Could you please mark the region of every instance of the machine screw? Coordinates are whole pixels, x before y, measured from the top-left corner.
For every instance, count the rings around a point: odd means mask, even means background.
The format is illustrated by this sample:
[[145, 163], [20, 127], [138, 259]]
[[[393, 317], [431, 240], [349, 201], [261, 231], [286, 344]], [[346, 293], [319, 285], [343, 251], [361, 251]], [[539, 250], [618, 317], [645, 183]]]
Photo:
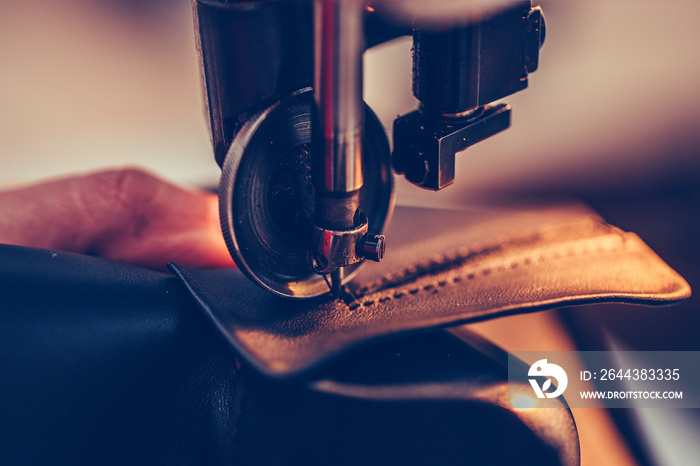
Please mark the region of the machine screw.
[[365, 258], [377, 262], [381, 261], [383, 257], [385, 249], [385, 236], [381, 235], [366, 234], [361, 241], [361, 255]]

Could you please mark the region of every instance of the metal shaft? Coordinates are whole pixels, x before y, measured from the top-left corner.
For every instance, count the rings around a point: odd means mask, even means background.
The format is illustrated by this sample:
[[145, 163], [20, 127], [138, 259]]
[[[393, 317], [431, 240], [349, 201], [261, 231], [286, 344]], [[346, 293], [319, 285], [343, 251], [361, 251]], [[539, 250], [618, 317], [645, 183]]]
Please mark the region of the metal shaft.
[[364, 113], [362, 98], [363, 8], [363, 2], [356, 0], [315, 0], [314, 11], [314, 91], [317, 110], [318, 135], [322, 140], [322, 149], [317, 151], [323, 159], [323, 163], [316, 167], [317, 178], [315, 182], [317, 189], [335, 193], [349, 193], [360, 189], [363, 183], [361, 160]]
[[[364, 2], [360, 0], [314, 0], [314, 94], [316, 110], [313, 173], [316, 196], [315, 222], [322, 227], [338, 231], [351, 230], [355, 227], [356, 217], [359, 207], [359, 190], [363, 185], [362, 162], [362, 135], [364, 124], [364, 109], [362, 97], [363, 16]], [[331, 273], [333, 295], [337, 295], [340, 289], [341, 271]]]

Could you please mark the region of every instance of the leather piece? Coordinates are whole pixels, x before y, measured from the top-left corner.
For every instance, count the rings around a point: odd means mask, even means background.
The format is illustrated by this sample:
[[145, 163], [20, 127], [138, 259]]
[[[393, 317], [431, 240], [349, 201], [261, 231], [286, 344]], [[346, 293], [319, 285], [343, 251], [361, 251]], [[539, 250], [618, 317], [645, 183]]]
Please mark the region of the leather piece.
[[578, 205], [541, 209], [487, 212], [434, 210], [415, 208], [397, 208], [386, 235], [389, 241], [385, 261], [364, 267], [350, 286], [357, 299], [289, 301], [272, 295], [254, 285], [235, 269], [213, 271], [191, 270], [171, 264], [171, 269], [182, 279], [192, 296], [242, 358], [267, 376], [278, 378], [304, 377], [350, 348], [378, 339], [432, 328], [450, 326], [514, 313], [535, 311], [560, 306], [607, 302], [619, 302], [652, 305], [670, 304], [690, 297], [689, 285], [636, 236], [608, 225], [596, 215]]
[[[320, 378], [301, 385], [283, 383], [261, 376], [251, 369], [240, 371], [250, 389], [246, 406], [255, 413], [255, 420], [244, 417], [241, 422], [248, 425], [257, 423], [261, 427], [237, 443], [242, 464], [249, 464], [251, 456], [256, 458], [255, 464], [353, 465], [364, 464], [440, 465], [487, 464], [578, 465], [580, 461], [579, 445], [575, 423], [563, 399], [559, 399], [560, 408], [541, 410], [514, 410], [507, 407], [507, 353], [461, 327], [450, 331], [438, 330], [371, 345], [345, 354], [321, 372]], [[285, 439], [269, 449], [270, 438]], [[528, 383], [524, 393], [532, 394]]]
[[214, 334], [210, 324], [192, 304], [178, 279], [167, 274], [78, 254], [0, 244], [0, 421], [0, 464], [15, 465], [57, 464], [104, 465], [144, 464], [155, 465], [234, 464], [229, 461], [237, 433], [243, 388], [229, 347]]
[[438, 330], [348, 352], [314, 379], [293, 385], [262, 377], [248, 366], [239, 366], [229, 348], [173, 276], [83, 255], [0, 244], [0, 395], [0, 464], [160, 465], [407, 464], [464, 464], [466, 458], [477, 464], [578, 464], [578, 442], [571, 413], [565, 408], [529, 416], [505, 408], [503, 397], [507, 375], [505, 356], [497, 348], [456, 328], [452, 333]]

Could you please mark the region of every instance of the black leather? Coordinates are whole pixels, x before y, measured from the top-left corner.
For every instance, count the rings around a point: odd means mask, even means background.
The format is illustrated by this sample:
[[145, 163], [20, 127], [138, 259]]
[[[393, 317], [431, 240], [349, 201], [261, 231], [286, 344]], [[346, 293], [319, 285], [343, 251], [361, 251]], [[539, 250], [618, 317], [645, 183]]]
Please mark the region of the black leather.
[[[574, 421], [564, 403], [557, 409], [516, 411], [507, 408], [506, 354], [462, 328], [452, 332], [434, 331], [368, 347], [342, 356], [306, 389], [296, 390], [299, 385], [274, 382], [267, 377], [259, 378], [252, 397], [255, 408], [255, 418], [262, 429], [243, 443], [265, 453], [263, 464], [356, 465], [360, 464], [459, 465], [553, 464], [576, 465], [580, 460], [578, 440]], [[270, 438], [282, 440], [270, 447]]]
[[515, 313], [536, 311], [558, 306], [602, 302], [619, 302], [657, 305], [677, 302], [690, 296], [690, 289], [686, 282], [657, 256], [634, 234], [620, 231], [579, 205], [554, 208], [510, 211], [474, 212], [397, 208], [388, 233], [387, 261], [365, 266], [349, 287], [353, 296], [338, 300], [321, 298], [310, 301], [290, 301], [270, 294], [252, 284], [237, 269], [212, 271], [190, 270], [173, 264], [172, 269], [185, 283], [197, 302], [243, 359], [268, 376], [279, 378], [299, 377], [355, 346], [379, 339], [433, 328], [449, 326]]
[[502, 406], [506, 372], [503, 354], [491, 345], [473, 337], [439, 331], [349, 353], [315, 380], [294, 384], [274, 382], [238, 363], [225, 342], [195, 307], [176, 277], [76, 254], [4, 245], [0, 245], [0, 370], [0, 464], [98, 464], [199, 465], [264, 464], [464, 464], [469, 457], [477, 464], [577, 464], [578, 446], [574, 424], [567, 409], [561, 408], [558, 418], [523, 418]]
[[[462, 330], [434, 330], [375, 343], [373, 329], [380, 323], [367, 319], [367, 334], [355, 333], [351, 344], [322, 354], [323, 363], [295, 381], [278, 381], [257, 370], [256, 360], [232, 353], [228, 334], [212, 326], [181, 281], [173, 276], [81, 255], [0, 244], [0, 464], [468, 464], [470, 458], [476, 464], [577, 464], [578, 442], [569, 410], [547, 410], [546, 416], [526, 415], [503, 407], [506, 373], [502, 351]], [[295, 326], [285, 319], [261, 312], [269, 310], [253, 284], [234, 280], [221, 282], [219, 299], [248, 304], [244, 329], [258, 327], [268, 340], [271, 329], [317, 335], [330, 328], [337, 338], [338, 326], [326, 327], [324, 313], [310, 314], [320, 302], [295, 303], [276, 301], [280, 313], [306, 316]], [[625, 267], [647, 265], [650, 271], [637, 272], [641, 282], [624, 290], [641, 299], [669, 301], [683, 297], [683, 282], [647, 250], [632, 239], [634, 250], [614, 253]], [[469, 251], [461, 260], [458, 256], [439, 265], [402, 263], [406, 274], [387, 281], [390, 288], [409, 287], [406, 310], [445, 308], [446, 284], [437, 294], [409, 293], [415, 277], [430, 280], [473, 263]], [[436, 244], [407, 235], [405, 245], [392, 247], [420, 255], [448, 246], [463, 216], [451, 216]], [[501, 230], [502, 217], [490, 216], [472, 224], [482, 231]], [[342, 316], [365, 316], [383, 309], [378, 301], [354, 315], [346, 302]], [[514, 218], [560, 220], [559, 215], [543, 212]], [[387, 265], [416, 258], [404, 253], [391, 255]], [[360, 286], [386, 287], [374, 275]], [[435, 323], [419, 318], [411, 329]], [[464, 241], [471, 233], [462, 231], [454, 241]], [[487, 258], [494, 261], [499, 257], [492, 247]], [[216, 277], [240, 276], [236, 273], [222, 272]], [[395, 224], [408, 221], [399, 212]], [[374, 299], [371, 287], [362, 299]], [[507, 281], [493, 283], [507, 291]], [[366, 268], [368, 274], [379, 274], [379, 269]], [[451, 298], [459, 310], [459, 294]], [[388, 308], [395, 319], [398, 308]]]
[[225, 464], [222, 459], [231, 448], [229, 439], [242, 388], [236, 377], [233, 358], [211, 333], [210, 327], [193, 308], [175, 277], [77, 254], [12, 246], [0, 245], [0, 450], [0, 465], [74, 464]]

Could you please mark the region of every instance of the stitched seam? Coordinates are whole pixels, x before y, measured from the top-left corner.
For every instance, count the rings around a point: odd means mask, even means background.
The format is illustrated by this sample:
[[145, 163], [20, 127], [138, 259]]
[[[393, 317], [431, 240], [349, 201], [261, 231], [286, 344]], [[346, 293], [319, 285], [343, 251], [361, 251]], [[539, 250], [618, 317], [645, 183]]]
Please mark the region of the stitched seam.
[[[399, 299], [407, 295], [415, 295], [419, 293], [431, 291], [435, 295], [440, 288], [467, 280], [472, 280], [479, 276], [485, 276], [495, 272], [502, 272], [520, 267], [525, 267], [533, 264], [566, 257], [572, 257], [587, 254], [596, 254], [602, 252], [614, 252], [624, 250], [627, 244], [626, 238], [620, 234], [621, 242], [612, 247], [602, 245], [594, 248], [584, 247], [579, 248], [573, 247], [567, 247], [562, 255], [561, 248], [557, 248], [548, 253], [525, 257], [512, 262], [506, 266], [502, 265], [495, 267], [491, 266], [437, 281], [426, 285], [400, 289], [391, 294], [380, 298], [361, 301], [362, 295], [357, 297], [361, 299], [345, 302], [349, 310], [355, 310], [361, 307], [368, 307], [377, 304]], [[375, 291], [370, 294], [378, 293], [389, 289]], [[456, 263], [455, 268], [461, 265]], [[440, 269], [437, 273], [444, 271]]]
[[535, 242], [548, 232], [566, 230], [570, 231], [579, 229], [581, 224], [586, 224], [596, 230], [604, 230], [607, 234], [614, 232], [624, 241], [625, 237], [615, 228], [592, 217], [587, 217], [575, 223], [533, 230], [518, 230], [484, 241], [480, 241], [468, 247], [463, 246], [443, 254], [436, 255], [417, 264], [413, 264], [396, 273], [388, 273], [381, 278], [368, 285], [363, 286], [355, 292], [360, 295], [366, 295], [380, 291], [386, 287], [399, 286], [404, 282], [426, 272], [436, 273], [443, 269], [456, 267], [468, 260], [484, 254], [489, 254], [501, 250], [510, 243]]

